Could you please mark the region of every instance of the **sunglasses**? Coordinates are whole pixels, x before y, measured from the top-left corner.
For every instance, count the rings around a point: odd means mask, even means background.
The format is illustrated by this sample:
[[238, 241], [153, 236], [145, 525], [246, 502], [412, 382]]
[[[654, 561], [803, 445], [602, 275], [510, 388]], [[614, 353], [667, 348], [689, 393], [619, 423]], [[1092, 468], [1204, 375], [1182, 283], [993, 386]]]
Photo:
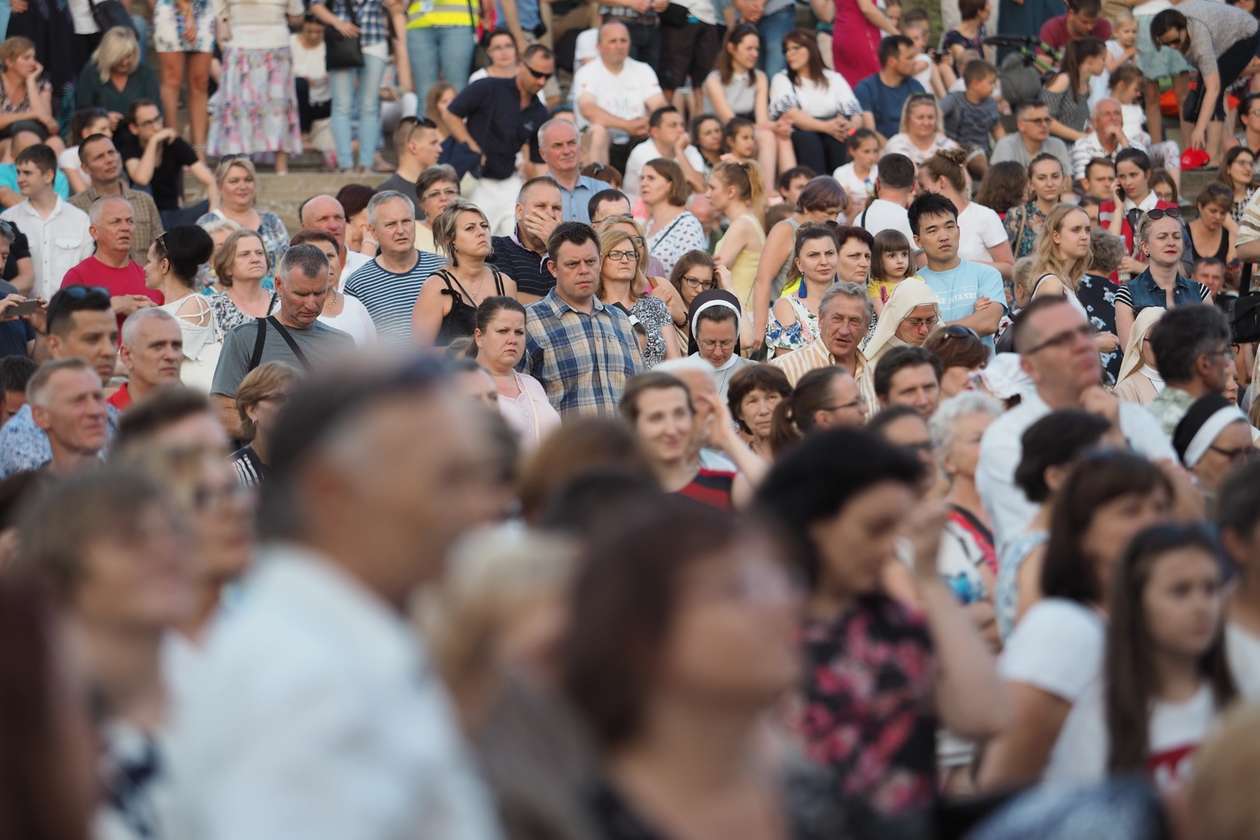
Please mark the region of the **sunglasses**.
[[523, 65], [525, 68], [535, 79], [545, 82], [552, 77], [553, 73], [549, 73], [537, 71], [525, 64]]
[[77, 302], [93, 299], [103, 299], [108, 303], [111, 299], [109, 291], [103, 287], [97, 286], [74, 285], [65, 287], [58, 292], [62, 299]]
[[1174, 207], [1166, 209], [1154, 209], [1146, 213], [1146, 218], [1151, 221], [1156, 221], [1166, 217], [1179, 220], [1183, 217], [1179, 208]]
[[944, 338], [951, 339], [960, 339], [973, 338], [979, 341], [979, 336], [972, 328], [961, 325], [954, 324], [943, 327], [938, 331]]

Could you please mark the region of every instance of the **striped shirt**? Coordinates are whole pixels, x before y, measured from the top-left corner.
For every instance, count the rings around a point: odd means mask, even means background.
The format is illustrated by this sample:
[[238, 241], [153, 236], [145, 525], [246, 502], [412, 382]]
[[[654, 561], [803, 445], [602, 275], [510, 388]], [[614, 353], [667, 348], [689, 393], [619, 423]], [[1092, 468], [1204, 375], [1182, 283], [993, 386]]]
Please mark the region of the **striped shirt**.
[[[772, 359], [770, 363], [782, 370], [793, 387], [805, 373], [815, 369], [830, 366], [848, 367], [837, 361], [827, 349], [821, 338], [799, 349]], [[878, 407], [874, 389], [872, 372], [862, 351], [856, 350], [857, 371], [850, 371], [856, 380], [860, 394], [865, 403], [865, 412], [868, 418], [874, 414]]]
[[723, 510], [732, 510], [734, 506], [732, 494], [736, 473], [727, 471], [706, 469], [702, 467], [691, 481], [675, 493], [706, 505]]
[[268, 467], [261, 460], [251, 446], [247, 445], [231, 455], [231, 462], [240, 485], [244, 487], [256, 487], [268, 473]]
[[546, 255], [533, 252], [521, 244], [515, 231], [511, 236], [497, 236], [492, 239], [492, 253], [488, 262], [515, 280], [518, 292], [542, 298], [555, 286], [555, 278], [548, 269]]
[[558, 297], [554, 289], [542, 299], [528, 306], [526, 324], [526, 349], [521, 369], [535, 377], [543, 386], [551, 403], [563, 417], [580, 414], [616, 416], [620, 399], [628, 379], [645, 369], [641, 352], [628, 316], [617, 307], [604, 305], [595, 297], [591, 313], [578, 312]]
[[387, 342], [410, 341], [412, 334], [412, 310], [426, 279], [445, 264], [445, 259], [429, 252], [417, 251], [415, 265], [406, 273], [395, 273], [381, 266], [379, 257], [371, 260], [352, 273], [345, 283], [344, 291], [359, 300], [367, 310], [375, 325], [380, 339]]

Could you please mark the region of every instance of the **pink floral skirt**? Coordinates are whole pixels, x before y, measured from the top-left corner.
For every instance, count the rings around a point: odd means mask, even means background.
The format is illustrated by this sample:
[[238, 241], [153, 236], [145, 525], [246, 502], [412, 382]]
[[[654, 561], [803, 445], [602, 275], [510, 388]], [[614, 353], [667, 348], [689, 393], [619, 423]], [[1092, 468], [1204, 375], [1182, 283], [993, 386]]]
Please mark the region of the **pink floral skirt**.
[[224, 49], [220, 85], [210, 103], [211, 118], [207, 142], [207, 153], [211, 156], [273, 152], [301, 153], [302, 146], [290, 49], [286, 47], [274, 50], [240, 49], [229, 46]]

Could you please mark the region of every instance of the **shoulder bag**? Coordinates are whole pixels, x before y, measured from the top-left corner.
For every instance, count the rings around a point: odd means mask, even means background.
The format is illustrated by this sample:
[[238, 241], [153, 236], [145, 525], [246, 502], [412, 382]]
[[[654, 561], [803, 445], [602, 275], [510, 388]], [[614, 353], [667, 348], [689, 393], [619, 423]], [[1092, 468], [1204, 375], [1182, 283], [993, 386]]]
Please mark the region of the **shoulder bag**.
[[[325, 24], [324, 35], [326, 51], [325, 63], [328, 70], [354, 69], [363, 67], [364, 63], [361, 42], [358, 37], [345, 37], [333, 26]], [[350, 23], [359, 26], [354, 7], [354, 0], [344, 0]]]
[[311, 370], [311, 366], [306, 356], [286, 328], [273, 316], [267, 316], [256, 320], [257, 327], [255, 344], [252, 352], [249, 366], [246, 373], [252, 372], [261, 364], [265, 345], [265, 338], [268, 325], [275, 328], [304, 369], [309, 372]]
[[1260, 290], [1252, 291], [1251, 284], [1253, 266], [1249, 263], [1244, 265], [1239, 297], [1234, 305], [1231, 326], [1234, 343], [1247, 343], [1260, 341]]

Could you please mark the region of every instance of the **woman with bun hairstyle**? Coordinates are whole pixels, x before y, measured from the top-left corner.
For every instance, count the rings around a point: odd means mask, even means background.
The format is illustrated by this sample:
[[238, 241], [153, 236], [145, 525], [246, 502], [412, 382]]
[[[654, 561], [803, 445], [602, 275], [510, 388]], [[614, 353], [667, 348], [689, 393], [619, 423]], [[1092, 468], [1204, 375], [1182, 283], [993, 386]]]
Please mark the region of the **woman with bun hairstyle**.
[[943, 195], [955, 205], [960, 236], [958, 255], [962, 260], [990, 265], [997, 269], [1006, 279], [1010, 278], [1014, 265], [1014, 258], [1005, 227], [995, 211], [969, 199], [970, 186], [965, 170], [966, 152], [960, 149], [949, 149], [937, 153], [928, 158], [918, 172], [917, 177], [921, 191]]
[[186, 385], [208, 393], [222, 348], [223, 332], [218, 324], [208, 298], [195, 292], [199, 271], [210, 259], [214, 250], [214, 243], [210, 235], [198, 225], [185, 225], [172, 228], [154, 240], [150, 246], [144, 271], [146, 286], [162, 293], [165, 303], [161, 306], [178, 320], [182, 333], [184, 360], [181, 369], [181, 379]]

